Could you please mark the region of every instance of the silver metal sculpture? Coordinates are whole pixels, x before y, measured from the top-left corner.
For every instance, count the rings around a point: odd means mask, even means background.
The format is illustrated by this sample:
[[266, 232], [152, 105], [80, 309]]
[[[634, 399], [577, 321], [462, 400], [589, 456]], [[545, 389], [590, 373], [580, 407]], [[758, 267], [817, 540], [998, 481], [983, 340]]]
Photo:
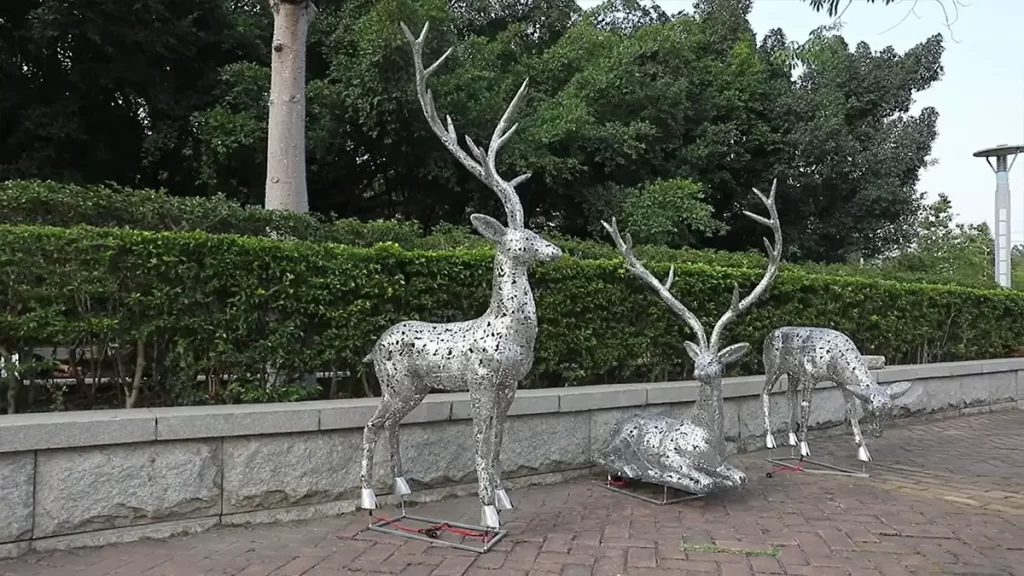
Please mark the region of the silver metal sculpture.
[[[771, 430], [770, 413], [770, 393], [783, 374], [788, 376], [787, 396], [790, 412], [788, 442], [790, 446], [798, 446], [801, 459], [811, 455], [806, 439], [813, 391], [818, 382], [834, 382], [844, 395], [846, 411], [858, 448], [857, 459], [867, 463], [871, 458], [860, 429], [854, 398], [861, 400], [872, 436], [881, 437], [883, 423], [891, 416], [894, 400], [904, 395], [911, 387], [911, 382], [903, 381], [886, 386], [879, 386], [857, 347], [847, 335], [835, 330], [817, 327], [781, 327], [770, 332], [764, 341], [763, 354], [765, 381], [762, 397], [767, 448], [774, 449], [777, 445]], [[798, 404], [798, 391], [802, 395]]]
[[615, 220], [610, 225], [603, 222], [626, 261], [626, 269], [654, 289], [664, 302], [690, 326], [698, 342], [684, 342], [685, 349], [694, 362], [694, 375], [701, 385], [698, 399], [690, 413], [681, 421], [663, 415], [638, 414], [626, 417], [613, 428], [611, 442], [595, 458], [596, 462], [610, 472], [625, 478], [673, 488], [699, 496], [722, 489], [738, 488], [746, 483], [746, 473], [728, 464], [723, 429], [722, 379], [724, 366], [741, 358], [749, 348], [748, 343], [738, 343], [722, 348], [722, 336], [727, 325], [765, 294], [778, 273], [782, 251], [781, 229], [775, 204], [776, 182], [772, 184], [771, 193], [767, 198], [755, 188], [754, 192], [769, 211], [769, 219], [746, 211], [748, 217], [772, 229], [774, 242], [765, 241], [768, 254], [768, 265], [763, 277], [751, 293], [741, 300], [736, 286], [728, 309], [717, 322], [708, 339], [700, 320], [673, 296], [670, 290], [674, 277], [674, 266], [664, 284], [660, 282], [634, 257], [630, 235], [620, 236]]
[[496, 193], [504, 206], [508, 227], [483, 214], [472, 214], [471, 221], [476, 230], [496, 245], [493, 276], [493, 289], [489, 309], [478, 319], [442, 324], [413, 321], [400, 322], [384, 332], [365, 361], [372, 361], [382, 390], [381, 403], [364, 430], [361, 470], [361, 507], [368, 510], [378, 507], [372, 484], [374, 450], [380, 431], [386, 430], [389, 442], [394, 494], [404, 496], [411, 492], [403, 474], [399, 447], [399, 424], [424, 398], [431, 389], [469, 392], [476, 452], [475, 459], [479, 497], [482, 505], [481, 524], [487, 528], [499, 528], [498, 509], [513, 508], [497, 472], [506, 418], [519, 382], [531, 370], [538, 328], [536, 309], [527, 271], [532, 263], [557, 260], [562, 250], [524, 227], [524, 212], [514, 186], [526, 181], [528, 173], [506, 182], [496, 171], [496, 154], [517, 130], [510, 122], [527, 92], [526, 80], [498, 123], [486, 150], [482, 150], [467, 136], [465, 140], [471, 156], [460, 147], [451, 117], [442, 125], [427, 81], [452, 51], [450, 49], [428, 68], [423, 68], [422, 49], [430, 24], [425, 24], [419, 37], [415, 38], [403, 22], [402, 28], [412, 48], [418, 98], [429, 126], [460, 163]]

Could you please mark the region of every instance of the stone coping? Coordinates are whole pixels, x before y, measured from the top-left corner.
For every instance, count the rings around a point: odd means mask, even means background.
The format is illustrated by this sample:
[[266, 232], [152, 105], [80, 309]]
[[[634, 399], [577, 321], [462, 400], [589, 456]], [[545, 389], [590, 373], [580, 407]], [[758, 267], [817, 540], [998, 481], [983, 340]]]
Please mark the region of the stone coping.
[[[162, 441], [307, 432], [360, 428], [368, 421], [379, 402], [378, 398], [305, 402], [82, 411], [0, 416], [0, 453]], [[660, 404], [693, 402], [697, 397], [699, 385], [696, 381], [617, 384], [519, 391], [509, 415], [521, 415], [584, 411]], [[880, 383], [1024, 370], [1024, 358], [1002, 359], [896, 366], [873, 371]], [[429, 395], [402, 423], [417, 424], [470, 418], [468, 393], [439, 393]], [[723, 379], [723, 394], [726, 399], [760, 395], [765, 378], [759, 375]], [[820, 388], [832, 387], [832, 383], [821, 383]]]

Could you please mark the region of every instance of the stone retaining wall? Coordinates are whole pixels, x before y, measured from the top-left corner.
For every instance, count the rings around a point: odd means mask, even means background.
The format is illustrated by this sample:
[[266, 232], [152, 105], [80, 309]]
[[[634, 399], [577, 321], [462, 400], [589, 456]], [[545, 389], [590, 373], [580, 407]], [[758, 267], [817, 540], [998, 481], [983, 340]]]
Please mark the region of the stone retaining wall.
[[[376, 398], [280, 404], [141, 409], [0, 416], [0, 557], [17, 555], [29, 549], [67, 548], [198, 531], [217, 525], [299, 519], [353, 511], [358, 493], [358, 472], [361, 429], [377, 405]], [[669, 382], [520, 391], [511, 410], [501, 462], [512, 493], [522, 485], [560, 481], [568, 476], [589, 473], [591, 452], [606, 442], [611, 425], [621, 416], [639, 410], [683, 415], [698, 394], [697, 382]], [[428, 500], [476, 491], [467, 394], [434, 394], [408, 416], [402, 428], [404, 465], [415, 499]], [[881, 383], [912, 379], [916, 385], [898, 402], [900, 416], [1014, 408], [1024, 399], [1024, 358], [893, 367], [875, 371]], [[734, 449], [755, 448], [763, 443], [764, 427], [759, 398], [763, 377], [727, 378], [724, 384], [726, 436]], [[815, 392], [811, 426], [845, 432], [842, 396], [834, 386], [824, 384]], [[786, 412], [783, 394], [773, 395], [773, 426], [780, 429]], [[378, 487], [388, 486], [383, 440], [378, 455]]]

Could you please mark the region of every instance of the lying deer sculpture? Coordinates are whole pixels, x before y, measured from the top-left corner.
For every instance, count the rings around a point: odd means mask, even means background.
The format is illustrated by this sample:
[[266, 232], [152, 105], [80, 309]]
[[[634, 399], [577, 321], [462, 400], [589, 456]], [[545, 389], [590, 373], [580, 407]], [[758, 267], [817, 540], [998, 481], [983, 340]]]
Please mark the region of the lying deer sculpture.
[[474, 320], [442, 324], [413, 321], [400, 322], [384, 332], [365, 361], [372, 362], [382, 390], [381, 403], [365, 428], [361, 468], [361, 508], [370, 509], [378, 507], [372, 484], [374, 450], [381, 429], [388, 433], [394, 493], [401, 496], [411, 493], [402, 471], [399, 441], [399, 423], [420, 403], [431, 389], [469, 392], [476, 452], [475, 459], [479, 497], [482, 505], [481, 524], [488, 528], [499, 529], [498, 508], [509, 509], [513, 506], [498, 476], [498, 463], [506, 417], [520, 381], [532, 368], [538, 325], [535, 305], [527, 271], [533, 262], [547, 262], [559, 259], [562, 250], [524, 227], [524, 212], [514, 186], [526, 181], [528, 173], [506, 182], [496, 171], [496, 155], [517, 129], [508, 123], [520, 105], [527, 90], [526, 80], [498, 123], [486, 151], [479, 148], [467, 137], [468, 154], [460, 147], [451, 117], [442, 125], [427, 81], [451, 52], [451, 48], [427, 69], [423, 67], [422, 49], [430, 24], [425, 24], [419, 37], [415, 38], [403, 22], [402, 28], [412, 48], [418, 98], [429, 126], [460, 163], [498, 195], [506, 211], [507, 227], [487, 215], [473, 214], [470, 219], [477, 231], [496, 245], [491, 302], [485, 314]]
[[[777, 444], [771, 431], [770, 412], [770, 393], [783, 374], [788, 376], [787, 396], [790, 412], [788, 442], [790, 446], [798, 446], [802, 457], [810, 456], [810, 451], [806, 440], [813, 390], [819, 382], [834, 382], [843, 394], [847, 413], [858, 449], [858, 460], [865, 462], [872, 460], [859, 427], [854, 398], [861, 401], [868, 420], [869, 429], [874, 437], [881, 437], [883, 424], [892, 414], [893, 400], [905, 395], [912, 383], [903, 381], [887, 386], [880, 386], [870, 372], [862, 356], [853, 342], [847, 335], [831, 329], [814, 327], [782, 327], [770, 332], [764, 341], [763, 360], [766, 380], [762, 394], [767, 449], [777, 448]], [[801, 392], [801, 401], [797, 403], [797, 392]]]
[[749, 343], [739, 343], [721, 349], [723, 332], [727, 325], [765, 294], [778, 273], [782, 251], [781, 229], [775, 205], [776, 182], [772, 184], [771, 194], [767, 198], [755, 188], [754, 192], [768, 210], [770, 219], [745, 211], [748, 217], [772, 229], [774, 244], [765, 239], [768, 256], [768, 265], [765, 274], [750, 294], [741, 300], [736, 285], [729, 307], [715, 325], [709, 340], [699, 319], [672, 295], [671, 288], [674, 277], [674, 266], [663, 285], [634, 257], [630, 236], [621, 237], [614, 219], [610, 225], [603, 222], [626, 261], [626, 269], [654, 289], [664, 302], [690, 326], [698, 342], [685, 341], [684, 346], [695, 365], [694, 374], [700, 385], [699, 397], [692, 411], [681, 421], [663, 415], [637, 414], [625, 418], [614, 426], [610, 444], [594, 458], [596, 462], [609, 471], [622, 477], [670, 487], [700, 495], [725, 488], [739, 488], [747, 482], [745, 473], [727, 463], [723, 427], [722, 379], [724, 366], [741, 358], [749, 348]]

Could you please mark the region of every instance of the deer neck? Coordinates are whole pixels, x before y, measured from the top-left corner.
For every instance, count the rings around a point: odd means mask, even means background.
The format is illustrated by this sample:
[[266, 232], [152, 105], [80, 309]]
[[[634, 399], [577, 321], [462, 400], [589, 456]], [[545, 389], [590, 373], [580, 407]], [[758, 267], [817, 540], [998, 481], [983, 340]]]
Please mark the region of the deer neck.
[[859, 356], [855, 358], [843, 358], [844, 365], [840, 372], [843, 381], [838, 384], [847, 387], [852, 385], [857, 386], [862, 386], [868, 389], [873, 389], [878, 386], [875, 380]]
[[513, 317], [526, 320], [526, 324], [536, 327], [536, 309], [528, 276], [528, 267], [524, 264], [517, 263], [499, 253], [495, 256], [493, 268], [493, 284], [491, 300], [488, 312], [493, 317]]
[[690, 417], [691, 422], [706, 430], [715, 444], [724, 443], [723, 436], [723, 401], [721, 380], [713, 383], [701, 383], [699, 395]]

